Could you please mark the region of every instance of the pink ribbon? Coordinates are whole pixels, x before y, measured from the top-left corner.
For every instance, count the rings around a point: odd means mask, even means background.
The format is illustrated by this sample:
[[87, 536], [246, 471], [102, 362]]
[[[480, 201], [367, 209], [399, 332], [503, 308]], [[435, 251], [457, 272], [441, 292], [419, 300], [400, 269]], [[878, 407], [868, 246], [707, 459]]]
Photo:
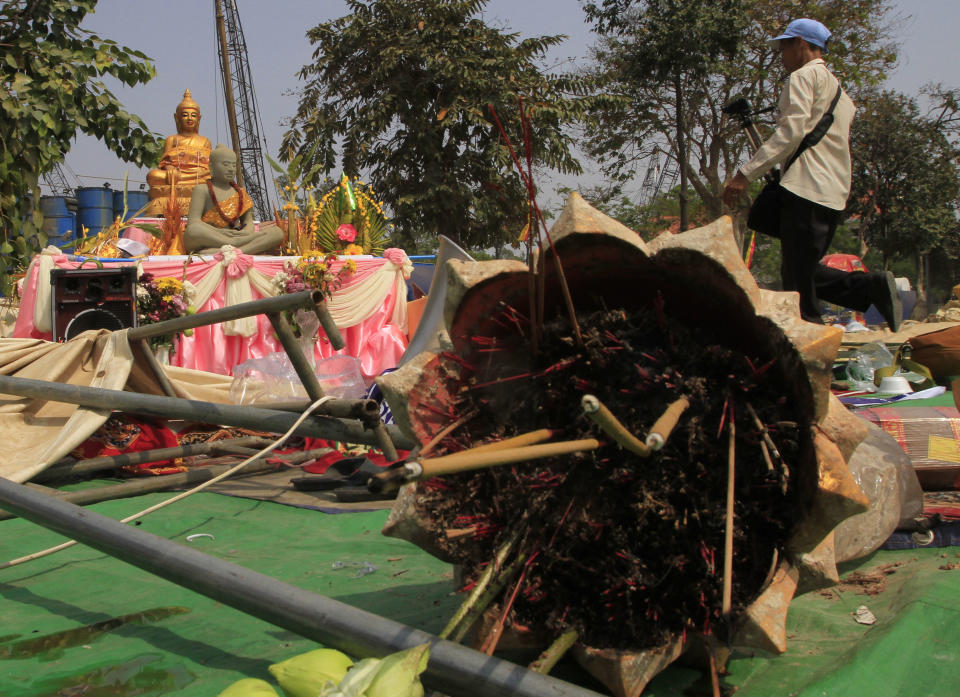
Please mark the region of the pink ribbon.
[[398, 248], [388, 248], [383, 253], [383, 257], [398, 266], [402, 266], [406, 259], [406, 255], [404, 251]]
[[[236, 279], [246, 274], [248, 269], [254, 265], [254, 261], [253, 256], [238, 252], [229, 263], [225, 265], [225, 273], [228, 279]], [[222, 264], [225, 257], [224, 253], [219, 252], [213, 255], [215, 259]]]

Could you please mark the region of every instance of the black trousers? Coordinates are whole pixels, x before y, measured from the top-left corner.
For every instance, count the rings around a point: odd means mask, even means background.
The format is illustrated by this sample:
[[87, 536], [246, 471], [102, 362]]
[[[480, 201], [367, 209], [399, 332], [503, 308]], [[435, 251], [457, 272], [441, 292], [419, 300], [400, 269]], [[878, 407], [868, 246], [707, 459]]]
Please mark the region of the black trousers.
[[783, 290], [799, 292], [801, 314], [806, 321], [822, 323], [819, 306], [820, 300], [863, 312], [871, 305], [871, 292], [876, 282], [872, 274], [864, 272], [846, 272], [818, 263], [829, 248], [843, 212], [818, 205], [782, 188], [780, 226], [782, 260], [781, 277]]

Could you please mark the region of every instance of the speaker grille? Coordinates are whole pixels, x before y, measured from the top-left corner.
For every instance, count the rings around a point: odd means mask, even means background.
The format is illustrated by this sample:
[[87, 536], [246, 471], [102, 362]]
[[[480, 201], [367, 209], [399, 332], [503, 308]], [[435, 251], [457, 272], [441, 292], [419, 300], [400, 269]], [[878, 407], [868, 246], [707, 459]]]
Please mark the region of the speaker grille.
[[130, 266], [95, 269], [55, 269], [51, 271], [53, 327], [53, 341], [69, 340], [86, 330], [95, 329], [114, 330], [136, 326], [136, 266]]
[[112, 331], [120, 330], [126, 326], [117, 315], [103, 308], [92, 308], [80, 312], [71, 319], [64, 330], [64, 339], [68, 341], [84, 331], [106, 329]]

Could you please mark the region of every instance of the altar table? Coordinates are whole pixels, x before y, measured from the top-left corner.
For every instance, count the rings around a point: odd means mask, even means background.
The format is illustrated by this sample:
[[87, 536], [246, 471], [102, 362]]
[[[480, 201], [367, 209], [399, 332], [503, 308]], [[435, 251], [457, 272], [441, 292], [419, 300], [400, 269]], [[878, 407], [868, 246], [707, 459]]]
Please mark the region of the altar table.
[[[406, 283], [413, 265], [401, 250], [391, 249], [381, 258], [366, 256], [343, 257], [333, 264], [334, 274], [347, 257], [353, 259], [358, 267], [327, 300], [328, 308], [346, 344], [343, 350], [336, 353], [322, 335], [313, 348], [317, 360], [336, 354], [352, 355], [360, 359], [364, 378], [368, 380], [396, 366], [407, 345]], [[100, 260], [104, 267], [137, 264], [139, 274], [147, 271], [155, 277], [173, 277], [189, 281], [196, 289], [195, 307], [201, 312], [278, 294], [273, 277], [284, 270], [285, 262], [297, 262], [297, 257], [251, 256], [225, 246], [217, 255], [169, 256], [148, 257], [138, 260]], [[175, 341], [171, 365], [229, 375], [235, 366], [247, 360], [283, 350], [267, 317], [259, 316], [197, 328], [191, 337], [180, 335]], [[13, 336], [51, 340], [51, 308], [50, 271], [54, 268], [95, 268], [91, 262], [50, 247], [33, 259], [23, 282], [20, 308]]]

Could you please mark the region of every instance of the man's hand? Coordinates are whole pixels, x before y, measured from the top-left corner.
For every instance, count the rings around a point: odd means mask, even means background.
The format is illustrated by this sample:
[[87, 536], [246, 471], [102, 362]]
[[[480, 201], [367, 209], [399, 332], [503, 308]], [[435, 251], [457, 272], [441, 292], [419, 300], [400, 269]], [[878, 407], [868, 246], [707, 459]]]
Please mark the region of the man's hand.
[[739, 205], [745, 193], [749, 183], [745, 176], [738, 171], [734, 178], [726, 185], [723, 194], [723, 201], [729, 207], [734, 208]]

